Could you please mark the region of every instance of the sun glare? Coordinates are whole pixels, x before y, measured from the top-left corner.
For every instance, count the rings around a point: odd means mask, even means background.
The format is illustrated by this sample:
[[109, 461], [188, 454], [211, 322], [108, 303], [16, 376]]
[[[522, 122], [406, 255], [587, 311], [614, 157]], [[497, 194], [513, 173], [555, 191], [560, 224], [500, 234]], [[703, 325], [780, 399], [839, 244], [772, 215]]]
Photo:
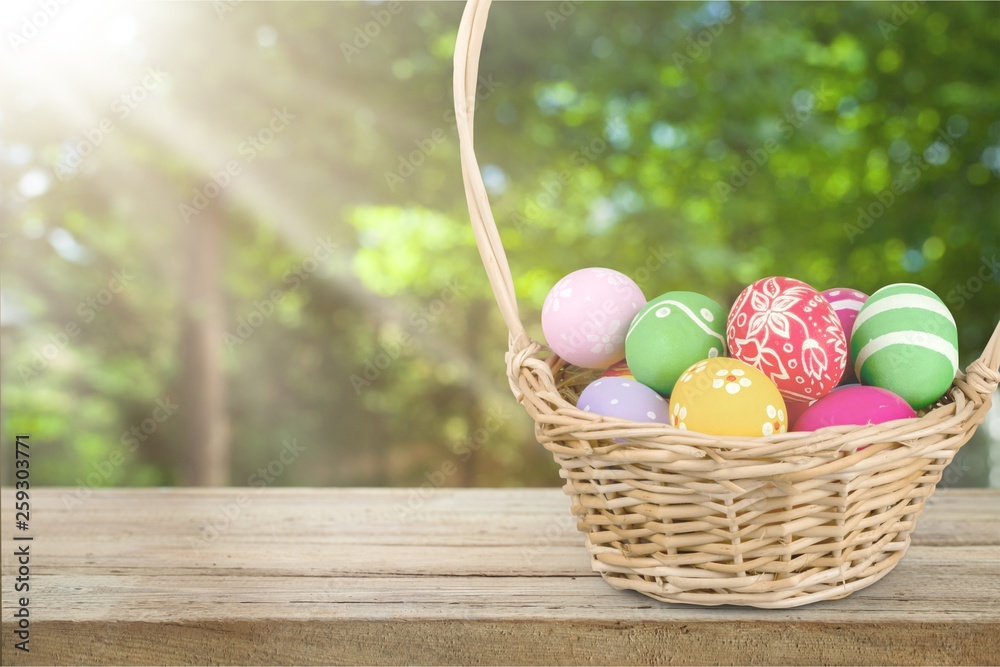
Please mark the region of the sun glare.
[[[171, 63], [157, 63], [152, 39], [192, 39], [192, 35], [164, 35], [162, 26], [169, 23], [171, 3], [103, 2], [99, 0], [34, 0], [2, 3], [0, 22], [6, 42], [0, 74], [0, 119], [8, 103], [22, 113], [41, 109], [58, 118], [65, 134], [50, 172], [38, 168], [27, 172], [17, 185], [19, 193], [27, 199], [43, 196], [60, 180], [84, 177], [96, 192], [111, 192], [121, 184], [109, 179], [110, 172], [94, 166], [120, 157], [106, 143], [126, 129], [148, 145], [182, 160], [195, 174], [206, 174], [197, 187], [203, 187], [221, 166], [242, 155], [224, 139], [230, 127], [179, 106], [169, 93], [172, 78]], [[315, 242], [316, 222], [302, 209], [301, 203], [250, 168], [233, 178], [225, 193], [231, 203], [254, 211], [259, 222], [274, 228], [288, 245], [308, 252]], [[354, 280], [332, 272], [317, 277], [339, 291], [357, 294], [355, 306], [386, 322], [404, 326], [388, 300], [371, 294]], [[289, 87], [318, 107], [331, 108], [341, 105], [363, 106], [355, 91], [330, 89], [327, 84], [300, 74]], [[431, 335], [414, 335], [414, 344], [425, 354], [441, 362], [455, 360], [454, 350]], [[57, 233], [48, 237], [57, 254], [70, 261], [81, 261], [80, 248], [69, 234]], [[271, 48], [280, 42], [277, 29], [262, 23], [251, 33], [249, 42], [260, 48]], [[479, 372], [470, 372], [472, 390], [483, 397], [497, 391]], [[0, 124], [0, 147], [17, 145], [12, 127]], [[333, 261], [342, 266], [349, 263], [349, 253], [337, 249]], [[459, 360], [470, 368], [476, 364], [470, 357]], [[218, 41], [205, 49], [219, 48]], [[160, 103], [146, 102], [155, 96]]]
[[33, 0], [27, 1], [4, 2], [0, 8], [0, 29], [3, 39], [0, 77], [14, 79], [18, 85], [30, 87], [55, 82], [79, 86], [100, 85], [105, 80], [114, 85], [116, 72], [123, 62], [141, 62], [145, 54], [140, 26], [158, 6], [154, 3], [130, 3], [118, 1], [83, 0]]

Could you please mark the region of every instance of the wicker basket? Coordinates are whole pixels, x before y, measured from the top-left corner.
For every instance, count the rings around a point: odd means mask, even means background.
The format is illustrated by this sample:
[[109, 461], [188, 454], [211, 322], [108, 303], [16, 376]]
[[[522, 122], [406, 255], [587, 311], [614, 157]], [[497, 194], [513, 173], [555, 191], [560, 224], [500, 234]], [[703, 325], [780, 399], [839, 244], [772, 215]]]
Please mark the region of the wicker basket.
[[895, 566], [907, 549], [915, 522], [949, 462], [985, 417], [1000, 379], [1000, 323], [979, 359], [957, 377], [948, 393], [920, 417], [864, 427], [833, 427], [810, 433], [793, 433], [757, 438], [712, 436], [655, 425], [602, 417], [574, 408], [579, 393], [598, 373], [570, 366], [528, 336], [520, 320], [509, 269], [481, 177], [473, 146], [474, 104], [480, 52], [490, 0], [468, 0], [456, 43], [454, 88], [464, 183], [477, 243], [496, 299], [510, 332], [507, 368], [511, 389], [535, 421], [536, 438], [556, 459], [595, 570], [615, 588], [634, 590], [662, 601], [703, 605], [733, 604], [769, 608], [786, 608], [846, 596], [879, 580]]

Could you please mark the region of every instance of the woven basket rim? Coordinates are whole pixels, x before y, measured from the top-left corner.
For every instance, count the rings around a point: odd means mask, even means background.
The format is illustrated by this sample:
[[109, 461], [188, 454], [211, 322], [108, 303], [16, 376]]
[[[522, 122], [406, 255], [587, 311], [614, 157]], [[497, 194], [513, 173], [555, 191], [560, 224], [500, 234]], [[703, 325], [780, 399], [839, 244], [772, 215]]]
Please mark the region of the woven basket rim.
[[567, 367], [548, 347], [530, 338], [520, 318], [510, 268], [490, 205], [474, 149], [474, 118], [480, 54], [491, 0], [468, 0], [458, 33], [454, 57], [454, 98], [463, 177], [473, 230], [490, 285], [509, 332], [507, 373], [512, 392], [537, 421], [559, 421], [558, 430], [578, 430], [580, 453], [593, 453], [586, 441], [628, 439], [614, 445], [615, 449], [641, 448], [664, 449], [683, 447], [690, 456], [706, 456], [710, 450], [741, 450], [749, 457], [779, 458], [783, 456], [857, 449], [890, 439], [902, 445], [931, 434], [964, 429], [971, 419], [976, 426], [989, 408], [993, 394], [1000, 381], [1000, 321], [995, 328], [981, 356], [957, 374], [949, 391], [922, 416], [874, 425], [826, 427], [813, 432], [793, 432], [763, 436], [719, 436], [678, 429], [668, 424], [650, 424], [600, 416], [579, 409], [564, 398], [554, 377]]
[[[981, 358], [973, 362], [965, 373], [960, 372], [947, 392], [935, 403], [916, 416], [877, 424], [829, 426], [813, 431], [786, 432], [769, 436], [721, 436], [679, 429], [669, 424], [638, 422], [586, 412], [565, 399], [555, 381], [555, 373], [536, 373], [547, 390], [546, 402], [552, 405], [551, 413], [567, 418], [584, 427], [603, 425], [591, 439], [629, 439], [614, 446], [621, 448], [636, 447], [662, 448], [678, 444], [682, 439], [687, 445], [703, 448], [745, 451], [749, 456], [762, 455], [762, 448], [773, 449], [773, 445], [784, 445], [786, 449], [768, 453], [769, 457], [827, 451], [831, 454], [889, 439], [906, 444], [932, 431], [940, 431], [967, 421], [976, 409], [988, 408], [994, 391], [1000, 381], [1000, 373], [987, 367]], [[531, 390], [517, 387], [519, 374], [532, 372], [524, 362], [508, 367], [508, 376], [517, 399], [522, 402]], [[531, 349], [537, 346], [538, 352], [528, 357], [540, 361], [551, 369], [552, 363], [543, 361], [538, 354], [549, 349], [533, 340]], [[558, 368], [561, 360], [553, 353], [550, 357]], [[512, 347], [509, 358], [519, 356]], [[667, 438], [661, 444], [656, 438]], [[999, 324], [993, 338], [1000, 330]]]

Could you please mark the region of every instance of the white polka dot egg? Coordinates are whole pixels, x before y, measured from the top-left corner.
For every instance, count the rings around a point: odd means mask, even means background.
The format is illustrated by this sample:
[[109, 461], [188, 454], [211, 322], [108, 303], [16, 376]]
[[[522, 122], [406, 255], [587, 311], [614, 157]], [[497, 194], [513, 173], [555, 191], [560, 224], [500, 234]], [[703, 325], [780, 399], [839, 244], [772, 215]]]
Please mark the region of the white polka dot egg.
[[665, 399], [648, 387], [627, 376], [618, 377], [602, 377], [588, 385], [581, 394], [577, 403], [579, 409], [596, 414], [639, 422], [646, 422], [667, 424], [669, 420], [668, 405]]

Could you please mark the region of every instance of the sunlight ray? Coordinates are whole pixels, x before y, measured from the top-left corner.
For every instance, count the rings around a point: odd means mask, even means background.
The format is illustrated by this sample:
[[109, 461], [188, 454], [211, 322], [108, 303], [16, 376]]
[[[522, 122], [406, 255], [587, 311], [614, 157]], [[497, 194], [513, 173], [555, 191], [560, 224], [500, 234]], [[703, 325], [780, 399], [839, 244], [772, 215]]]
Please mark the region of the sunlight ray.
[[[290, 246], [305, 254], [311, 253], [316, 243], [317, 229], [322, 229], [322, 224], [310, 220], [280, 186], [266, 180], [252, 170], [246, 170], [233, 179], [226, 191], [229, 202], [252, 211], [255, 218], [273, 228]], [[175, 119], [161, 109], [154, 109], [136, 119], [136, 124], [146, 136], [182, 156], [194, 171], [208, 174], [230, 159], [209, 137], [216, 136], [215, 130], [196, 118], [186, 119], [180, 132]], [[466, 353], [460, 352], [461, 344], [442, 338], [442, 332], [411, 332], [418, 349], [439, 363], [458, 362], [463, 371], [462, 380], [481, 397], [496, 400], [507, 399], [503, 388], [484, 379], [491, 376]], [[324, 273], [317, 276], [325, 283], [347, 297], [376, 320], [405, 331], [408, 327], [408, 313], [401, 313], [397, 303], [372, 292], [346, 269], [332, 273]], [[334, 250], [333, 265], [341, 267], [349, 266], [353, 254], [345, 249]], [[178, 224], [185, 224], [178, 214]]]

